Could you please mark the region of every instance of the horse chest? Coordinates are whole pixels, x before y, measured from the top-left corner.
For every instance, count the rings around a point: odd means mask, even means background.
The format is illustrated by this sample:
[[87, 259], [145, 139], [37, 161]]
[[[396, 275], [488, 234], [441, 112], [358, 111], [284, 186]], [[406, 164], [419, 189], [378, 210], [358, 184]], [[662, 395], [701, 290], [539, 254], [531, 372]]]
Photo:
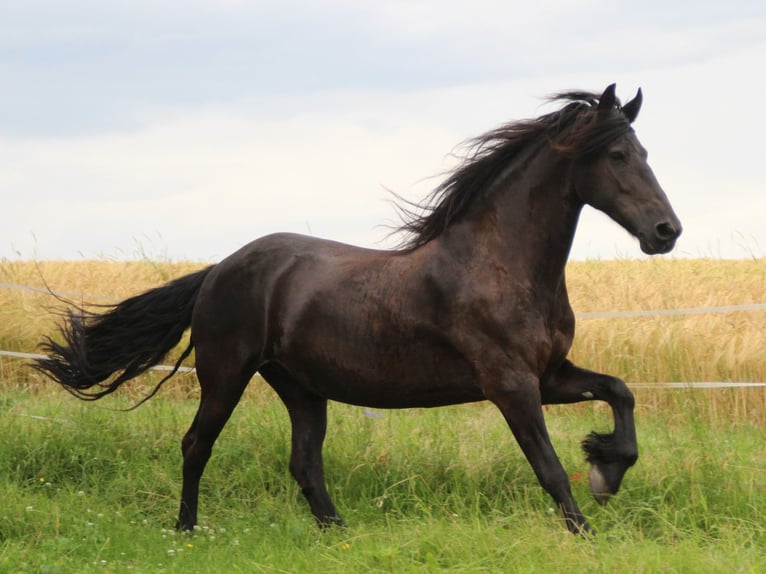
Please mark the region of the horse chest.
[[565, 359], [571, 347], [574, 335], [574, 315], [566, 299], [557, 299], [544, 303], [532, 298], [525, 298], [512, 305], [504, 306], [496, 304], [492, 307], [481, 305], [475, 306], [470, 328], [466, 328], [464, 336], [466, 346], [470, 347], [477, 361], [489, 363], [494, 361], [511, 369], [528, 369], [538, 376], [562, 363]]

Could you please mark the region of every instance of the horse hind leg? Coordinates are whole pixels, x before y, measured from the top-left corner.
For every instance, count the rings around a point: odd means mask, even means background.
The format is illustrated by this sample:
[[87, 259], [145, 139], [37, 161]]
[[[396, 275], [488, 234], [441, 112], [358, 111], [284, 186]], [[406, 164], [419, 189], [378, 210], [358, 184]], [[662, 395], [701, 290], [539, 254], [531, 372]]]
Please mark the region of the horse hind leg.
[[183, 481], [179, 513], [176, 528], [180, 530], [192, 530], [197, 523], [197, 516], [199, 492], [199, 484], [206, 465], [211, 455], [213, 446], [215, 442], [239, 401], [243, 392], [254, 372], [250, 370], [236, 369], [233, 375], [220, 364], [213, 370], [206, 369], [200, 360], [199, 348], [197, 358], [197, 373], [201, 388], [201, 396], [199, 408], [189, 429], [182, 440], [183, 466]]
[[323, 467], [322, 450], [327, 424], [327, 400], [303, 388], [281, 369], [273, 365], [266, 365], [260, 371], [262, 375], [282, 399], [288, 411], [292, 427], [291, 453], [289, 467], [291, 473], [297, 482], [319, 526], [323, 528], [334, 525], [343, 526], [344, 524], [327, 492]]

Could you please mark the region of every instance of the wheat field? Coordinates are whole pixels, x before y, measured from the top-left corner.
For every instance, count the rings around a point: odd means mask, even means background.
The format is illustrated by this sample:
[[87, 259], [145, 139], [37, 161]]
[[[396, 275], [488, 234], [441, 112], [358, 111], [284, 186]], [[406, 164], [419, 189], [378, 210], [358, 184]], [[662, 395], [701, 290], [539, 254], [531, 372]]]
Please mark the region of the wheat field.
[[[588, 313], [680, 309], [766, 303], [766, 259], [731, 260], [657, 258], [636, 260], [571, 262], [566, 270], [572, 307], [579, 316], [571, 358], [581, 366], [619, 376], [635, 386], [639, 409], [684, 408], [692, 401], [710, 417], [766, 425], [766, 388], [671, 390], [642, 388], [638, 383], [723, 381], [752, 382], [766, 381], [766, 310], [700, 314], [590, 318]], [[112, 303], [202, 267], [200, 263], [143, 260], [127, 262], [104, 260], [82, 261], [2, 261], [0, 268], [0, 351], [34, 353], [42, 336], [53, 333], [61, 303], [45, 291], [50, 289], [76, 302]], [[0, 356], [0, 384], [52, 390], [17, 358]], [[182, 384], [169, 385], [167, 392], [189, 394], [195, 392], [194, 376], [181, 376]], [[138, 396], [153, 380], [146, 380], [132, 387]]]

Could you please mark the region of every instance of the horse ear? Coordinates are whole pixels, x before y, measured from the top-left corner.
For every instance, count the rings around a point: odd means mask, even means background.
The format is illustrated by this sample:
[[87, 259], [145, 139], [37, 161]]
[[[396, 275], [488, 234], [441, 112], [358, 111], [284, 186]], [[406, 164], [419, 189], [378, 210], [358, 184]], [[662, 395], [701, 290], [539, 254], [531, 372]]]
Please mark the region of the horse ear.
[[607, 112], [612, 110], [616, 102], [616, 84], [612, 83], [605, 89], [603, 93], [599, 99], [598, 110], [601, 112]]
[[636, 95], [636, 96], [622, 107], [622, 110], [630, 124], [634, 122], [638, 114], [642, 104], [642, 92], [640, 87]]

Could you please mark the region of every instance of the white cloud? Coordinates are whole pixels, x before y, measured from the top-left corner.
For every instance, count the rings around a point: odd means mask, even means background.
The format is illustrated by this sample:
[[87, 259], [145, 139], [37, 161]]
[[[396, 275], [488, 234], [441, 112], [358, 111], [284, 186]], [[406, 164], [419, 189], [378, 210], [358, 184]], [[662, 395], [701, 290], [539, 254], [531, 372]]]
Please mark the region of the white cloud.
[[[0, 95], [10, 100], [0, 138], [0, 191], [4, 195], [2, 256], [13, 256], [13, 249], [44, 258], [131, 252], [137, 239], [161, 236], [171, 257], [218, 259], [258, 235], [277, 230], [302, 231], [374, 247], [387, 233], [377, 225], [396, 218], [384, 186], [417, 200], [439, 181], [431, 178], [451, 165], [447, 154], [462, 140], [509, 120], [542, 114], [540, 96], [565, 88], [600, 89], [614, 80], [624, 100], [641, 84], [647, 98], [636, 128], [660, 180], [687, 226], [679, 248], [695, 256], [715, 245], [721, 255], [742, 255], [736, 237], [743, 236], [766, 249], [762, 221], [764, 189], [760, 137], [766, 128], [756, 102], [766, 89], [761, 69], [766, 57], [766, 44], [759, 39], [764, 21], [745, 6], [714, 22], [704, 20], [706, 5], [679, 24], [670, 11], [643, 9], [618, 29], [618, 8], [558, 2], [528, 8], [488, 1], [450, 6], [427, 2], [357, 3], [339, 1], [295, 13], [295, 28], [269, 50], [297, 42], [288, 58], [264, 69], [256, 51], [267, 44], [248, 41], [246, 32], [256, 16], [266, 14], [256, 28], [293, 21], [287, 6], [229, 2], [225, 6], [199, 1], [175, 24], [165, 5], [127, 3], [117, 15], [104, 8], [94, 16], [96, 24], [106, 18], [119, 38], [131, 37], [117, 16], [136, 26], [135, 45], [114, 64], [107, 58], [68, 63], [52, 77], [34, 72], [56, 67], [56, 49], [23, 56], [35, 65], [26, 70], [27, 89]], [[634, 240], [600, 215], [585, 215], [572, 253], [575, 257], [639, 255]], [[91, 42], [72, 19], [66, 21], [77, 41]], [[160, 50], [164, 59], [156, 65], [144, 58]], [[9, 69], [5, 87], [20, 85]], [[315, 84], [303, 83], [302, 74], [316, 78]], [[52, 46], [62, 39], [52, 27]]]
[[[355, 121], [344, 117], [355, 113], [346, 111], [338, 115], [300, 116], [274, 122], [256, 116], [246, 109], [243, 113], [209, 109], [130, 133], [40, 141], [0, 141], [0, 153], [9, 159], [8, 168], [0, 170], [0, 184], [15, 198], [8, 206], [13, 217], [6, 229], [18, 250], [34, 232], [39, 257], [67, 256], [64, 228], [93, 229], [93, 239], [77, 249], [84, 252], [101, 252], [113, 246], [132, 242], [134, 237], [159, 231], [175, 244], [190, 246], [179, 256], [222, 257], [221, 244], [230, 250], [255, 237], [275, 230], [309, 231], [354, 240], [334, 225], [345, 218], [351, 229], [368, 226], [364, 241], [370, 243], [386, 234], [374, 226], [393, 216], [383, 185], [397, 190], [410, 186], [444, 155], [455, 135], [435, 125], [404, 123], [393, 118], [379, 123], [362, 110]], [[25, 211], [33, 194], [48, 207], [48, 212]]]

